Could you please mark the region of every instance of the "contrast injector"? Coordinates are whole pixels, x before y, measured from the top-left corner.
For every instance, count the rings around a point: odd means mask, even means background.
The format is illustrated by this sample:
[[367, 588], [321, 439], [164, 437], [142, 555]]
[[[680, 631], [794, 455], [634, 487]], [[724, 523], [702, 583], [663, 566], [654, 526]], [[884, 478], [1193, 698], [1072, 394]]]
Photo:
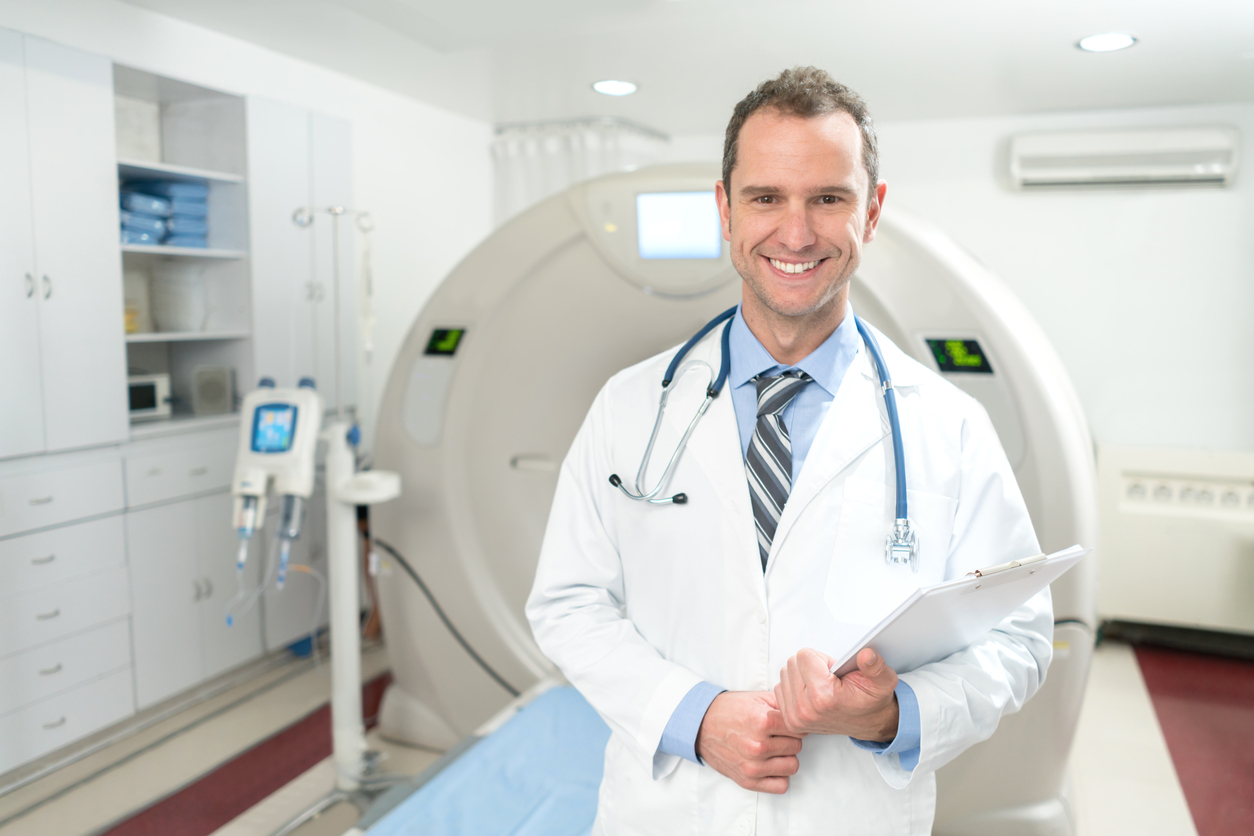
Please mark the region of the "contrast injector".
[[305, 518], [306, 505], [314, 490], [317, 446], [325, 406], [311, 378], [303, 378], [296, 389], [277, 389], [272, 378], [261, 378], [258, 389], [247, 396], [243, 402], [240, 443], [233, 486], [234, 504], [234, 524], [240, 539], [236, 568], [242, 572], [247, 560], [250, 542], [257, 530], [264, 527], [268, 497], [272, 489], [279, 498], [280, 517], [278, 527], [280, 558], [276, 586], [283, 588], [292, 542], [300, 538]]

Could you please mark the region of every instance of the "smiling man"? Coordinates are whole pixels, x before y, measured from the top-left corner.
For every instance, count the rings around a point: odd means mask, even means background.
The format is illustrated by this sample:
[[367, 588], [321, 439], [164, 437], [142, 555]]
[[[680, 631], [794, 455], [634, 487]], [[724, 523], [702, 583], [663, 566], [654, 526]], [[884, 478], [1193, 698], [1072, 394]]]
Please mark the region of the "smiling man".
[[[879, 180], [874, 129], [862, 99], [818, 69], [798, 67], [764, 83], [737, 105], [726, 133], [722, 180], [715, 185], [725, 238], [743, 284], [742, 303], [726, 329], [730, 398], [715, 398], [671, 478], [690, 492], [683, 506], [631, 501], [605, 480], [609, 473], [635, 473], [653, 424], [657, 387], [674, 349], [615, 375], [600, 392], [563, 465], [527, 613], [538, 643], [611, 726], [594, 833], [929, 834], [935, 807], [935, 769], [993, 732], [1002, 714], [1018, 709], [1040, 686], [1051, 657], [1052, 613], [1047, 589], [965, 650], [900, 676], [868, 649], [858, 655], [858, 669], [839, 679], [828, 672], [832, 658], [915, 589], [1040, 551], [1009, 463], [983, 408], [877, 334], [899, 401], [911, 517], [920, 534], [917, 570], [885, 561], [884, 542], [893, 520], [893, 456], [878, 378], [868, 359], [847, 297], [865, 246], [873, 241], [888, 188]], [[720, 367], [721, 327], [694, 346], [690, 357]], [[684, 428], [668, 417], [660, 429], [659, 449], [672, 449]]]

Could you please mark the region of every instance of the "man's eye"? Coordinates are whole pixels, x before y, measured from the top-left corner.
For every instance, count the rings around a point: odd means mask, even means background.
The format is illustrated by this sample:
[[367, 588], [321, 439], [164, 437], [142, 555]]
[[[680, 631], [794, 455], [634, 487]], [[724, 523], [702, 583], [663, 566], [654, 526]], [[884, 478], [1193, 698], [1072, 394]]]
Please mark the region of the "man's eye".
[[827, 205], [833, 205], [837, 203], [839, 199], [833, 195], [824, 195], [819, 198], [820, 203]]
[[774, 202], [775, 198], [772, 196], [767, 195], [763, 195], [758, 197], [755, 201], [761, 204], [769, 204]]

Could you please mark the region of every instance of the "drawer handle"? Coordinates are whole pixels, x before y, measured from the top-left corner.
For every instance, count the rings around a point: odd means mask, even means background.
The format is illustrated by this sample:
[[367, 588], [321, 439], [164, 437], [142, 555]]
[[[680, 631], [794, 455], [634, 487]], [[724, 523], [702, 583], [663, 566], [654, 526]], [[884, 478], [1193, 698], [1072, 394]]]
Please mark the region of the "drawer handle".
[[206, 475], [209, 471], [209, 468], [206, 466], [203, 466], [194, 468], [189, 471], [189, 475], [193, 477]]
[[36, 614], [36, 620], [43, 621], [50, 620], [57, 617], [61, 614], [61, 610], [57, 608], [50, 612], [41, 614]]
[[161, 475], [162, 471], [160, 467], [154, 467], [147, 470], [146, 476], [151, 477], [155, 477]]
[[214, 589], [212, 582], [209, 578], [203, 579], [205, 589], [205, 593], [204, 597], [207, 599], [212, 597]]
[[39, 506], [48, 504], [53, 501], [53, 496], [49, 495], [50, 496], [33, 498], [29, 499], [29, 504], [33, 506]]
[[43, 298], [46, 300], [51, 298], [52, 292], [52, 284], [48, 275], [44, 274], [42, 277], [44, 288]]
[[45, 730], [51, 730], [62, 726], [66, 723], [67, 719], [64, 715], [54, 722], [42, 724]]
[[62, 663], [58, 663], [50, 668], [40, 670], [38, 675], [45, 676], [52, 675], [60, 672], [63, 668]]
[[31, 273], [25, 273], [26, 287], [26, 298], [32, 298], [35, 291], [35, 280]]
[[34, 565], [45, 565], [53, 562], [56, 556], [54, 553], [46, 556], [38, 558], [32, 558], [31, 563]]
[[194, 602], [199, 602], [204, 596], [200, 581], [198, 580], [193, 580], [194, 592]]

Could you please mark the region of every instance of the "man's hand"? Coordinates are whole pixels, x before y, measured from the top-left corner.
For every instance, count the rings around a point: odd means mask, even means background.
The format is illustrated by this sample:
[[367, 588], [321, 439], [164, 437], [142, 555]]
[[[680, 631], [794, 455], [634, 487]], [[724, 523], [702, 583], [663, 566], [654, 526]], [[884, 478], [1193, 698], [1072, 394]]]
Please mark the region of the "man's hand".
[[774, 690], [775, 697], [788, 733], [846, 735], [863, 740], [882, 742], [892, 741], [897, 733], [899, 712], [894, 690], [898, 681], [897, 673], [871, 648], [864, 648], [857, 656], [858, 669], [839, 679], [828, 671], [835, 660], [818, 651], [808, 648], [800, 651], [788, 661]]
[[773, 794], [783, 794], [787, 790], [790, 776], [798, 772], [799, 762], [797, 756], [802, 747], [801, 736], [786, 730], [774, 697], [770, 692], [724, 692], [717, 696], [710, 705], [699, 728], [696, 744], [696, 754], [708, 765], [746, 789]]

